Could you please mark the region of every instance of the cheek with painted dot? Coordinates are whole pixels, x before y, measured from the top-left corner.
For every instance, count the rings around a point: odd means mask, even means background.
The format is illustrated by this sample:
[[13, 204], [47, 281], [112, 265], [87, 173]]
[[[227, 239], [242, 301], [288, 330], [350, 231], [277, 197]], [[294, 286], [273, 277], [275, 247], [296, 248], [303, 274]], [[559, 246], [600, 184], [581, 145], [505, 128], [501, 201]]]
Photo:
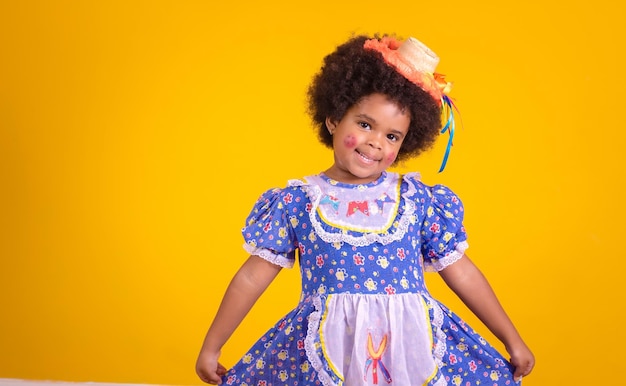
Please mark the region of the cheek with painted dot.
[[397, 156], [398, 155], [394, 152], [389, 154], [386, 156], [386, 161], [391, 164], [392, 163], [394, 162]]
[[348, 148], [352, 148], [356, 147], [356, 145], [357, 141], [355, 137], [350, 135], [351, 136], [347, 136], [344, 140], [344, 146], [346, 146]]

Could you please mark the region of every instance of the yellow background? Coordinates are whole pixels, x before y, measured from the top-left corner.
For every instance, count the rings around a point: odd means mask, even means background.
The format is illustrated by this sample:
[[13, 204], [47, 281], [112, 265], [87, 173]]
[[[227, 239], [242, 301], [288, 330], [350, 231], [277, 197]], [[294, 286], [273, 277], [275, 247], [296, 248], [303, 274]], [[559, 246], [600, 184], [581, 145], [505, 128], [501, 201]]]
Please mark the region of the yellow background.
[[[333, 154], [318, 144], [305, 111], [305, 89], [324, 56], [353, 33], [392, 32], [421, 39], [442, 57], [438, 71], [449, 76], [462, 118], [449, 164], [444, 173], [436, 174], [445, 140], [423, 157], [400, 166], [399, 171], [421, 171], [426, 182], [447, 184], [464, 199], [471, 257], [481, 267], [536, 356], [537, 366], [524, 385], [620, 383], [625, 334], [622, 322], [625, 214], [623, 192], [625, 139], [623, 119], [624, 71], [623, 10], [610, 0], [554, 2], [450, 1], [431, 2], [329, 1], [32, 1], [4, 1], [0, 7], [0, 364], [0, 378], [198, 385], [193, 366], [201, 341], [230, 278], [246, 256], [239, 231], [254, 201], [264, 190], [328, 167]], [[295, 305], [299, 292], [298, 270], [284, 271], [223, 350], [223, 364], [232, 365], [267, 327]], [[428, 278], [431, 291], [502, 349], [435, 275]]]

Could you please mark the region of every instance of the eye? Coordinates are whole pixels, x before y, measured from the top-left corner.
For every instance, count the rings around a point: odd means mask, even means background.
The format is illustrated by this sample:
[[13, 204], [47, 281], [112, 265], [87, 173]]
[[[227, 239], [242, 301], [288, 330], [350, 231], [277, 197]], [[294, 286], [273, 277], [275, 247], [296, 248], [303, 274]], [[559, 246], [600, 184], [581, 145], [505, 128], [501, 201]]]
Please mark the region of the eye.
[[359, 124], [358, 125], [363, 129], [369, 130], [371, 129], [371, 125], [369, 123], [362, 121], [357, 123]]
[[394, 134], [388, 134], [387, 137], [390, 141], [395, 142], [399, 140], [400, 139], [399, 136], [398, 136]]

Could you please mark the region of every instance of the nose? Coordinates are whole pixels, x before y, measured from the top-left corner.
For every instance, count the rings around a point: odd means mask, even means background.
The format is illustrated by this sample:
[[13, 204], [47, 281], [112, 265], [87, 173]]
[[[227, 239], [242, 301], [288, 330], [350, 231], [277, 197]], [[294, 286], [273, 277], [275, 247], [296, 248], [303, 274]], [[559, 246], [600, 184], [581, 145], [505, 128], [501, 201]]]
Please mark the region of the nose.
[[368, 142], [367, 140], [368, 145], [376, 149], [381, 149], [383, 139], [381, 133], [371, 131], [368, 137]]

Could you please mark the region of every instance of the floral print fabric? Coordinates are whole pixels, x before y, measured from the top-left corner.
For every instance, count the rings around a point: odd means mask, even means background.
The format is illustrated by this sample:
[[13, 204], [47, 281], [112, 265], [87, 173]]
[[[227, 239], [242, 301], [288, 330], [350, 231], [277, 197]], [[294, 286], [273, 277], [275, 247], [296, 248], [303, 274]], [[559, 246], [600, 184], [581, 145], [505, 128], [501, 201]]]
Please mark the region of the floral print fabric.
[[247, 251], [283, 267], [292, 267], [298, 258], [302, 281], [301, 299], [296, 307], [267, 332], [223, 378], [225, 385], [271, 386], [284, 385], [478, 385], [514, 385], [511, 365], [492, 347], [452, 312], [431, 297], [424, 283], [424, 271], [440, 270], [460, 259], [467, 246], [462, 202], [451, 190], [441, 185], [427, 186], [414, 174], [383, 173], [377, 181], [363, 185], [342, 184], [322, 174], [288, 182], [287, 188], [269, 190], [262, 195], [254, 206], [242, 231]]

